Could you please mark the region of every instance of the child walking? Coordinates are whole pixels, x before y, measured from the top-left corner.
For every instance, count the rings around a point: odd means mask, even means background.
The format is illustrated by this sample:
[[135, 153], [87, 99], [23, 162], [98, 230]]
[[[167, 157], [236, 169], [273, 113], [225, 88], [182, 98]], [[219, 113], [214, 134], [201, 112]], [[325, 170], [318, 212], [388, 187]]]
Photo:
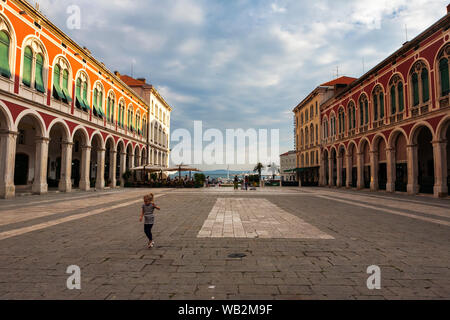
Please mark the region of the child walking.
[[160, 208], [153, 203], [154, 197], [152, 193], [148, 195], [144, 196], [144, 205], [143, 203], [140, 219], [139, 221], [142, 222], [143, 217], [145, 217], [144, 224], [144, 231], [148, 239], [149, 239], [148, 248], [154, 247], [154, 243], [151, 230], [154, 224], [154, 211], [155, 209], [160, 210]]

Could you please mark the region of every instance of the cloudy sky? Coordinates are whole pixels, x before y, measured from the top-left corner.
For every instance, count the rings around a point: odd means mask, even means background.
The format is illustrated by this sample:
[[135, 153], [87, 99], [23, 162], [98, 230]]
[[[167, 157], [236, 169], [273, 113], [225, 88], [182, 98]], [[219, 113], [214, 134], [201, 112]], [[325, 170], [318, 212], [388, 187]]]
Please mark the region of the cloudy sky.
[[[290, 0], [283, 1], [267, 0], [84, 0], [40, 0], [41, 11], [80, 45], [88, 47], [96, 58], [106, 64], [112, 71], [117, 70], [123, 74], [129, 74], [134, 63], [134, 77], [145, 77], [159, 90], [174, 109], [172, 113], [172, 131], [178, 128], [192, 129], [194, 120], [202, 120], [204, 128], [216, 128], [222, 130], [229, 128], [280, 129], [280, 153], [294, 148], [292, 110], [315, 86], [335, 78], [337, 66], [341, 75], [360, 77], [363, 72], [363, 59], [366, 72], [402, 45], [407, 38], [411, 39], [444, 15], [448, 1], [440, 0], [339, 0], [335, 1], [317, 0], [312, 1]], [[67, 27], [67, 8], [74, 4], [81, 8], [81, 30], [72, 30]]]

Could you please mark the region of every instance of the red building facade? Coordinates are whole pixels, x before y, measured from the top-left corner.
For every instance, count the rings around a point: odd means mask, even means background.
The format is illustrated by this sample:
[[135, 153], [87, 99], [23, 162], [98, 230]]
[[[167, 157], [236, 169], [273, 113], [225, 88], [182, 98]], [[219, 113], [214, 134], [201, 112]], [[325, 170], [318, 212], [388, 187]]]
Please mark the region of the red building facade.
[[447, 196], [449, 188], [450, 151], [450, 96], [449, 73], [450, 51], [450, 13], [409, 42], [338, 94], [321, 105], [321, 133], [322, 141], [320, 179], [320, 185], [351, 188], [407, 192], [411, 194], [424, 193], [431, 193], [438, 197]]

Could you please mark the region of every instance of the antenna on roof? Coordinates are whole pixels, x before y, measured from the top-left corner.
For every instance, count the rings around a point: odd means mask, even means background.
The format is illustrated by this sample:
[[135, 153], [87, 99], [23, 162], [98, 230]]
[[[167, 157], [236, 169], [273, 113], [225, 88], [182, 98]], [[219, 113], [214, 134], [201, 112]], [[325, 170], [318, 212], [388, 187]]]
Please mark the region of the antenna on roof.
[[335, 76], [337, 78], [339, 78], [339, 66], [336, 66], [336, 73], [332, 75]]

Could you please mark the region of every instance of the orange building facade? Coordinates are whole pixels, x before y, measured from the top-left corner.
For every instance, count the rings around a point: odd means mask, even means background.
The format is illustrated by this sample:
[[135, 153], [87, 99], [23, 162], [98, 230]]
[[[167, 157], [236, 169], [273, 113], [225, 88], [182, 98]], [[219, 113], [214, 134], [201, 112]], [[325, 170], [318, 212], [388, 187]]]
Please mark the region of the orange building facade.
[[[168, 132], [157, 141], [150, 137], [150, 121], [158, 123], [157, 129], [169, 130], [168, 121], [151, 116], [150, 101], [146, 101], [122, 80], [119, 75], [112, 72], [92, 56], [89, 50], [78, 45], [25, 1], [17, 0], [0, 1], [0, 198], [13, 197], [17, 191], [41, 194], [52, 188], [68, 193], [74, 188], [85, 189], [124, 186], [123, 173], [128, 169], [144, 164], [157, 164], [164, 167], [168, 165]], [[172, 109], [161, 97], [158, 108], [168, 118]]]
[[338, 94], [321, 105], [321, 136], [322, 148], [321, 152], [320, 185], [351, 188], [407, 192], [411, 194], [424, 193], [433, 194], [437, 197], [447, 196], [450, 183], [449, 175], [450, 163], [450, 94], [449, 73], [450, 51], [450, 12], [444, 17], [412, 40], [406, 43], [398, 50]]

